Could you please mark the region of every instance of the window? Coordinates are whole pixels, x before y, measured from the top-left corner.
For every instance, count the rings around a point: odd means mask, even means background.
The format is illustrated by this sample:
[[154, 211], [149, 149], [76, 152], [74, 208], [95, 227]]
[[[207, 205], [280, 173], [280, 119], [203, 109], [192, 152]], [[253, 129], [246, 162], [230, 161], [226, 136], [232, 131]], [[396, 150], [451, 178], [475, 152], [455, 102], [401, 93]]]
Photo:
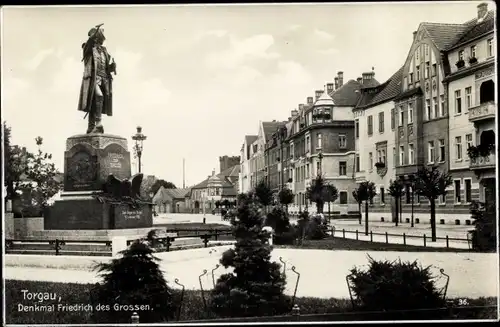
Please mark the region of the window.
[[404, 165], [404, 146], [400, 146], [399, 159], [399, 165]]
[[435, 153], [434, 141], [429, 141], [428, 144], [428, 163], [434, 163]]
[[306, 153], [310, 151], [310, 136], [306, 136], [305, 140], [306, 144]]
[[355, 120], [355, 137], [358, 138], [359, 138], [359, 120]]
[[355, 158], [355, 166], [356, 172], [360, 172], [360, 159], [359, 155], [356, 155]]
[[472, 146], [473, 146], [472, 134], [466, 134], [466, 143], [467, 149], [471, 147]]
[[408, 86], [408, 79], [405, 75], [404, 80], [404, 88], [406, 89]]
[[472, 58], [476, 58], [476, 47], [477, 49], [476, 45], [474, 45], [470, 47], [470, 57]]
[[444, 205], [446, 204], [446, 194], [442, 194], [444, 195], [439, 196], [439, 204]]
[[430, 74], [430, 62], [426, 62], [425, 67], [424, 77], [425, 79], [429, 78]]
[[414, 158], [414, 146], [413, 144], [409, 144], [409, 164], [413, 164], [415, 163]]
[[454, 190], [455, 196], [454, 194], [455, 199], [455, 203], [461, 203], [461, 181], [459, 180], [455, 180], [454, 183]]
[[391, 109], [391, 129], [393, 130], [395, 127], [395, 108]]
[[414, 103], [410, 102], [408, 104], [408, 123], [413, 123], [413, 104]]
[[306, 178], [309, 178], [310, 174], [310, 164], [307, 164], [306, 167], [306, 171], [305, 175], [306, 173]]
[[317, 135], [317, 149], [321, 149], [322, 147], [322, 135], [323, 134], [319, 133]]
[[462, 90], [456, 90], [455, 93], [455, 110], [456, 114], [460, 114], [462, 111], [461, 91]]
[[380, 112], [379, 115], [379, 133], [383, 133], [384, 131], [384, 112]]
[[434, 116], [436, 118], [440, 117], [439, 116], [439, 104], [437, 98], [438, 97], [433, 97]]
[[455, 136], [455, 148], [456, 160], [461, 160], [462, 158], [462, 147], [461, 136], [457, 136], [456, 138]]
[[289, 151], [292, 153], [290, 153], [292, 160], [294, 157], [294, 144], [291, 144], [290, 147], [291, 150]]
[[373, 156], [372, 152], [369, 152], [369, 170], [372, 170], [373, 166]]
[[413, 73], [410, 73], [409, 76], [409, 84], [412, 84], [413, 82]]
[[420, 48], [419, 47], [416, 51], [415, 55], [416, 59], [417, 63], [419, 59], [419, 52]]
[[399, 126], [403, 126], [404, 119], [404, 115], [403, 106], [400, 106], [399, 115]]
[[487, 51], [488, 57], [494, 56], [493, 55], [493, 39], [489, 39], [487, 42]]
[[444, 139], [440, 139], [439, 142], [439, 162], [444, 162], [445, 160], [445, 141]]
[[417, 82], [420, 81], [420, 67], [418, 64], [416, 67], [416, 80]]
[[432, 76], [436, 76], [437, 72], [437, 66], [436, 64], [432, 64]]
[[425, 55], [429, 55], [429, 46], [428, 45], [424, 45]]
[[347, 192], [345, 191], [340, 191], [339, 194], [339, 200], [340, 204], [347, 204]]
[[396, 165], [397, 158], [396, 149], [397, 148], [393, 147], [393, 167], [397, 166]]
[[458, 56], [459, 54], [459, 61], [462, 60], [464, 60], [464, 50], [460, 50], [462, 51], [459, 51]]
[[430, 99], [426, 99], [425, 101], [426, 105], [426, 109], [427, 119], [430, 120], [434, 117], [432, 117], [432, 112], [431, 108]]
[[471, 108], [472, 106], [472, 89], [471, 87], [467, 87], [466, 89], [465, 87], [465, 92], [466, 100], [465, 98], [466, 104], [466, 108], [467, 110]]
[[405, 200], [406, 204], [410, 204], [411, 202], [411, 192], [410, 190], [411, 188], [409, 184], [405, 184]]
[[444, 117], [445, 113], [445, 99], [444, 95], [440, 95], [440, 116], [443, 117]]
[[339, 148], [343, 149], [347, 147], [346, 140], [346, 135], [344, 134], [339, 134]]
[[381, 160], [382, 160], [381, 162], [385, 164], [386, 164], [386, 152], [385, 150], [381, 150]]
[[385, 204], [385, 191], [384, 187], [380, 187], [380, 191], [379, 189], [380, 195], [380, 200], [382, 204]]
[[465, 197], [465, 202], [467, 203], [471, 203], [472, 201], [472, 184], [470, 179], [464, 179]]
[[339, 176], [345, 176], [347, 173], [347, 166], [345, 161], [341, 161], [340, 163], [339, 161]]
[[369, 116], [368, 117], [367, 121], [368, 127], [367, 125], [368, 129], [368, 135], [372, 135], [373, 133], [373, 116], [371, 115]]

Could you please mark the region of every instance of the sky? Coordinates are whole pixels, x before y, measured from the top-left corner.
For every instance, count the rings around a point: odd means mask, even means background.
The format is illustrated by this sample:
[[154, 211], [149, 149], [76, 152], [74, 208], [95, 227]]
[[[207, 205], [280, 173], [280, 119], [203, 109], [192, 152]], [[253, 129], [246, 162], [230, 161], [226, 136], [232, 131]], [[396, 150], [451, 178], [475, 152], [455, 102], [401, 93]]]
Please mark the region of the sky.
[[[52, 153], [56, 166], [63, 171], [66, 137], [86, 132], [84, 113], [77, 111], [78, 97], [82, 79], [81, 44], [86, 41], [88, 31], [97, 24], [104, 23], [105, 45], [117, 64], [117, 74], [113, 82], [113, 117], [103, 117], [104, 132], [128, 138], [130, 152], [137, 125], [142, 127], [147, 139], [144, 143], [142, 172], [173, 182], [179, 187], [183, 185], [182, 169], [184, 157], [186, 187], [204, 180], [214, 169], [219, 172], [219, 156], [239, 154], [245, 135], [257, 135], [260, 121], [286, 120], [294, 109], [316, 90], [333, 81], [338, 71], [344, 71], [344, 83], [374, 68], [376, 80], [383, 83], [403, 65], [412, 42], [413, 34], [421, 22], [461, 23], [476, 17], [478, 1], [463, 2], [310, 4], [278, 5], [188, 5], [182, 6], [2, 7], [2, 117], [12, 129], [12, 143], [36, 150], [35, 137], [43, 137], [43, 150]], [[133, 174], [138, 166], [133, 158]], [[489, 1], [489, 10], [495, 5]]]

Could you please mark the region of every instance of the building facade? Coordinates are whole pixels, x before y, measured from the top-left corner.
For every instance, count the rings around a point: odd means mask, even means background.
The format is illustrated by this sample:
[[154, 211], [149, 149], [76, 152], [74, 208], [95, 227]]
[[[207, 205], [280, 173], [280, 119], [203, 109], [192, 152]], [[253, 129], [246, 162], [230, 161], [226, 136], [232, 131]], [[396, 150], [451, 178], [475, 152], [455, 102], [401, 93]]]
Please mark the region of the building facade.
[[257, 140], [258, 136], [256, 135], [245, 135], [244, 141], [240, 150], [240, 167], [239, 182], [238, 193], [248, 193], [251, 189], [251, 178], [250, 161], [253, 148], [253, 143]]
[[[489, 201], [495, 201], [495, 170], [496, 164], [495, 141], [495, 122], [497, 110], [495, 95], [495, 84], [496, 78], [495, 67], [496, 45], [494, 34], [494, 17], [493, 12], [487, 10], [487, 4], [483, 3], [478, 6], [477, 18], [464, 24], [467, 28], [465, 32], [460, 34], [457, 42], [447, 49], [447, 58], [451, 68], [445, 79], [450, 95], [449, 100], [450, 116], [449, 120], [450, 140], [450, 171], [454, 172], [453, 177], [453, 202], [458, 205], [463, 204], [468, 205], [473, 200], [485, 201], [489, 196]], [[482, 148], [486, 149], [486, 153], [477, 153]]]
[[383, 217], [386, 222], [395, 213], [393, 200], [388, 191], [390, 184], [396, 177], [395, 135], [397, 126], [395, 113], [394, 100], [401, 92], [401, 80], [403, 69], [401, 68], [383, 84], [372, 86], [366, 85], [361, 88], [361, 97], [357, 105], [353, 110], [355, 121], [355, 179], [356, 183], [367, 181], [373, 182], [376, 187], [377, 194], [370, 205], [370, 215], [377, 220]]

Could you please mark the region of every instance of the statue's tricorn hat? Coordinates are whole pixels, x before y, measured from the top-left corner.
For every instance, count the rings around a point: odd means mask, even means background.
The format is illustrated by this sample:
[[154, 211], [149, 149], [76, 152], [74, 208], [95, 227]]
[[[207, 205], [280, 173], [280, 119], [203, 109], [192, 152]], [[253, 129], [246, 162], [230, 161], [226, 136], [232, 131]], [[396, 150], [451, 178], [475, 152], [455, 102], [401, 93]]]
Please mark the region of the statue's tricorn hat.
[[98, 29], [101, 34], [103, 33], [103, 28], [98, 28], [94, 27], [88, 32], [88, 36], [90, 37], [95, 35], [98, 33]]

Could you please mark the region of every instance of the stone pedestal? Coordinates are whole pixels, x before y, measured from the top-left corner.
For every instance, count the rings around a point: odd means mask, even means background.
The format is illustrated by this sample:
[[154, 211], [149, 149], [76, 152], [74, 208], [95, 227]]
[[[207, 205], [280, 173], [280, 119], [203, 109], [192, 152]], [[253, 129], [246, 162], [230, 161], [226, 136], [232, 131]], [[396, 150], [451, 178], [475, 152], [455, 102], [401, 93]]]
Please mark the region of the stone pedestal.
[[104, 201], [99, 201], [96, 197], [102, 190], [103, 185], [110, 173], [121, 180], [131, 177], [130, 153], [127, 148], [127, 140], [119, 136], [104, 134], [85, 134], [69, 137], [66, 142], [64, 188], [60, 200], [56, 200], [53, 206], [44, 214], [44, 230], [88, 230], [111, 229], [146, 228], [152, 226], [152, 205], [147, 203], [139, 203], [135, 207], [125, 204], [115, 204]]

